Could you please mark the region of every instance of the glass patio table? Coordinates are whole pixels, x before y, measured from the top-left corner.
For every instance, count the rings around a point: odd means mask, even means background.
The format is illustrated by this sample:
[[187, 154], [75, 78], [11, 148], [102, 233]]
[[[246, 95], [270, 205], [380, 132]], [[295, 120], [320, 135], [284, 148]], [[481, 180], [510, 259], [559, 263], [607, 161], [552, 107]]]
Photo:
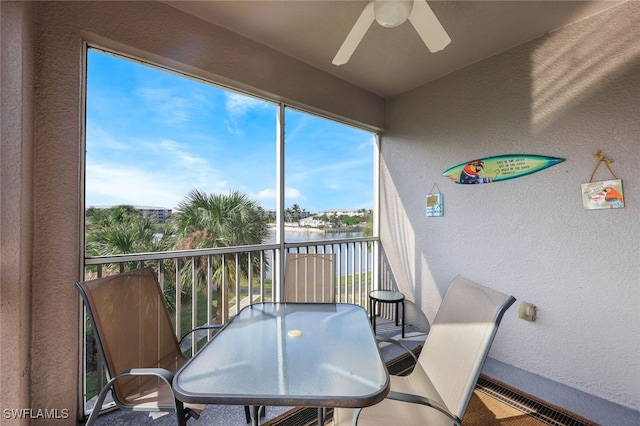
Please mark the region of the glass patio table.
[[228, 323], [176, 374], [173, 384], [177, 399], [189, 403], [241, 405], [252, 407], [252, 423], [258, 425], [257, 406], [272, 406], [318, 407], [318, 423], [323, 424], [322, 407], [342, 407], [353, 408], [369, 406], [381, 401], [389, 392], [389, 374], [381, 356], [365, 310], [358, 306], [349, 304], [297, 303], [262, 303], [245, 307]]

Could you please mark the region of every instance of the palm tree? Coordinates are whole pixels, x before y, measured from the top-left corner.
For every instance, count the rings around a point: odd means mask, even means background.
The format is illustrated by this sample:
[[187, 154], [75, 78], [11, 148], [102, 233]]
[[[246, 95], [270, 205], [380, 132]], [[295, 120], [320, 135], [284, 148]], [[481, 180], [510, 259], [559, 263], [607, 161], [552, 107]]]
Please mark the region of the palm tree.
[[298, 222], [300, 221], [301, 213], [301, 209], [299, 205], [297, 204], [293, 204], [290, 210], [292, 215], [292, 218], [294, 222]]
[[286, 208], [285, 211], [285, 222], [293, 222], [293, 212], [291, 208]]
[[[193, 189], [178, 206], [170, 220], [171, 227], [177, 239], [173, 248], [177, 250], [261, 244], [266, 241], [269, 235], [267, 215], [261, 207], [241, 192], [233, 191], [228, 194], [209, 194]], [[237, 272], [235, 258], [224, 261], [222, 256], [215, 256], [213, 260], [213, 279], [219, 285], [231, 286], [237, 273], [242, 273], [246, 278], [251, 273], [259, 273], [260, 269], [259, 259], [254, 257], [251, 267], [248, 264], [248, 255], [241, 255], [239, 264], [242, 270]], [[201, 259], [197, 267], [200, 283], [206, 282], [207, 263]], [[184, 272], [183, 290], [191, 287], [190, 274]], [[222, 292], [218, 290], [218, 307], [223, 303]], [[223, 279], [225, 268], [227, 272], [227, 282], [223, 284]], [[221, 320], [221, 310], [218, 308], [217, 317], [219, 323]]]
[[143, 215], [131, 205], [121, 205], [106, 209], [94, 208], [88, 209], [86, 213], [86, 253], [91, 256], [99, 256], [119, 254], [161, 251], [166, 240], [158, 237], [158, 225], [153, 217]]
[[[109, 208], [98, 208], [92, 207], [87, 210], [85, 216], [85, 234], [86, 246], [85, 251], [88, 256], [106, 256], [118, 254], [137, 253], [148, 253], [168, 250], [172, 245], [172, 239], [164, 224], [160, 224], [151, 216], [145, 216], [132, 206], [128, 205], [120, 205]], [[170, 310], [175, 308], [175, 299], [170, 283], [164, 290], [166, 302]], [[87, 266], [87, 277], [97, 276], [97, 266]], [[139, 262], [128, 262], [124, 264], [125, 270], [131, 270], [139, 267]], [[102, 272], [105, 274], [120, 273], [120, 268], [115, 266]]]

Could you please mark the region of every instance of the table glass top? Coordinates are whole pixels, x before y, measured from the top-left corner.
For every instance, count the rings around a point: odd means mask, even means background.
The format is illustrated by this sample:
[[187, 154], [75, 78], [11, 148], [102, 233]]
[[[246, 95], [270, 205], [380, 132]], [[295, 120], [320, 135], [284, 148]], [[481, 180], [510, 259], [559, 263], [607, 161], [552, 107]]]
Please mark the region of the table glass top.
[[400, 292], [391, 290], [374, 290], [369, 293], [369, 296], [374, 299], [382, 301], [394, 302], [398, 302], [404, 300], [404, 294]]
[[380, 401], [388, 393], [389, 379], [385, 364], [382, 360], [365, 311], [359, 306], [347, 304], [266, 303], [247, 306], [215, 336], [174, 378], [174, 387], [179, 399], [184, 401], [216, 404], [355, 407], [371, 405]]

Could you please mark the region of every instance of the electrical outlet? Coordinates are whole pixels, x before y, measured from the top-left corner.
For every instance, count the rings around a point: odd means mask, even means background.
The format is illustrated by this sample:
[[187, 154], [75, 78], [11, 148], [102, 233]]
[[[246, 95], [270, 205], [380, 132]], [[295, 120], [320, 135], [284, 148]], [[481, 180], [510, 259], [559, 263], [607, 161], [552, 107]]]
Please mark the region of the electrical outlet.
[[532, 322], [536, 320], [537, 309], [535, 305], [526, 302], [522, 302], [519, 307], [519, 318]]

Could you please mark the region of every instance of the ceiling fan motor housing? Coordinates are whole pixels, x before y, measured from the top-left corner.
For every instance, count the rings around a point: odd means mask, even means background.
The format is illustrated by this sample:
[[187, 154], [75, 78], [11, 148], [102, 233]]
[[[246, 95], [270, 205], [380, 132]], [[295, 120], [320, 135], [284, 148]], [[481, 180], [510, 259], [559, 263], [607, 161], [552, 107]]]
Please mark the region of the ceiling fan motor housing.
[[408, 18], [412, 10], [413, 4], [413, 0], [374, 0], [374, 8], [375, 18], [378, 23], [384, 27], [390, 28], [395, 27], [405, 22]]

